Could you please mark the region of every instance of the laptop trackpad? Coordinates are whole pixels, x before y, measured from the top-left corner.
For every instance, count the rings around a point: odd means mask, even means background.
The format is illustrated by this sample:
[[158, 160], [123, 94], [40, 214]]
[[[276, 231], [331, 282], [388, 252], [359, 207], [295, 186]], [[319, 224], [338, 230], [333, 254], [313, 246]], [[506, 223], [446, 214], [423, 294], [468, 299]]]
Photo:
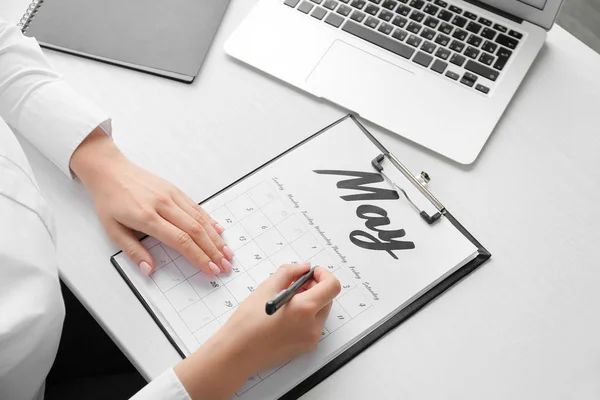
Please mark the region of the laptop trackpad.
[[306, 79], [306, 83], [314, 94], [327, 99], [360, 114], [368, 114], [371, 107], [378, 107], [378, 103], [382, 102], [393, 93], [398, 94], [410, 89], [414, 83], [413, 72], [376, 56], [342, 41], [336, 40]]

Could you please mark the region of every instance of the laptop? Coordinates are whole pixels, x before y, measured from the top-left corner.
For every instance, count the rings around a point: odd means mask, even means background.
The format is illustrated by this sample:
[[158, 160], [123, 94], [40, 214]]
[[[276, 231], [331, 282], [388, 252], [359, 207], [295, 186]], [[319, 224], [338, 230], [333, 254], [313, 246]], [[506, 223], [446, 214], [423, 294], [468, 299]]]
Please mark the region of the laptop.
[[557, 16], [562, 0], [487, 0], [483, 1], [439, 0], [259, 0], [251, 12], [226, 42], [225, 49], [229, 55], [315, 96], [326, 99], [376, 124], [462, 164], [474, 162], [539, 52]]

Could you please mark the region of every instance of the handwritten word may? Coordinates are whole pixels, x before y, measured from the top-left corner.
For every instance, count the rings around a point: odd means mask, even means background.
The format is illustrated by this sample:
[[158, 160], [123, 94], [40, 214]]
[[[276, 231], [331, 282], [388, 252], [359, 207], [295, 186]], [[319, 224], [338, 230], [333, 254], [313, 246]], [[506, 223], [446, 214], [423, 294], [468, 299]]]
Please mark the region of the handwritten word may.
[[[393, 251], [415, 249], [415, 244], [410, 241], [396, 240], [405, 236], [405, 229], [387, 230], [382, 228], [391, 224], [387, 210], [371, 204], [362, 204], [356, 208], [356, 216], [364, 220], [365, 227], [378, 236], [362, 230], [353, 230], [350, 234], [350, 239], [353, 244], [364, 249], [384, 251], [395, 259], [399, 259]], [[399, 200], [397, 191], [369, 186], [369, 185], [382, 182], [384, 178], [378, 173], [336, 170], [314, 170], [313, 172], [322, 175], [330, 175], [355, 177], [350, 179], [339, 181], [336, 186], [340, 189], [360, 191], [359, 193], [344, 195], [339, 197], [347, 202], [358, 201], [393, 200]]]

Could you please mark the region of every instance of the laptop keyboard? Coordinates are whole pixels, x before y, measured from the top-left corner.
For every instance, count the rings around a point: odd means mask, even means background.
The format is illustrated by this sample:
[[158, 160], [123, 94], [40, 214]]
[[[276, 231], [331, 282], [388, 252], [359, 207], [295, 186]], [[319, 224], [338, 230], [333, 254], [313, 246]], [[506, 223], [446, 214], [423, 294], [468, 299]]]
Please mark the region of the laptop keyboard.
[[404, 58], [445, 77], [484, 94], [489, 94], [512, 55], [522, 40], [524, 35], [499, 23], [457, 6], [443, 0], [284, 0], [284, 4], [297, 10], [302, 13], [348, 33]]

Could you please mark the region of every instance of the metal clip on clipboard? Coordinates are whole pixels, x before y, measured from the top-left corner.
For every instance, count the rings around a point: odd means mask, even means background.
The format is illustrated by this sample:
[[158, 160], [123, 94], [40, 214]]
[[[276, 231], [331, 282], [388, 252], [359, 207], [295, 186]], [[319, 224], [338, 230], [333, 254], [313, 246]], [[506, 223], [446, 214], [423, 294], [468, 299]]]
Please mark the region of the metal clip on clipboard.
[[[389, 152], [380, 154], [372, 160], [371, 164], [388, 182], [402, 193], [406, 199], [419, 214], [429, 225], [432, 225], [441, 218], [441, 217], [446, 211], [445, 207], [430, 193], [426, 186], [430, 179], [429, 175], [423, 171], [417, 179], [392, 153]], [[435, 206], [438, 211], [433, 215], [430, 216], [425, 210], [421, 210], [410, 198], [404, 189], [394, 182], [383, 170], [382, 162], [386, 157], [406, 178]]]

